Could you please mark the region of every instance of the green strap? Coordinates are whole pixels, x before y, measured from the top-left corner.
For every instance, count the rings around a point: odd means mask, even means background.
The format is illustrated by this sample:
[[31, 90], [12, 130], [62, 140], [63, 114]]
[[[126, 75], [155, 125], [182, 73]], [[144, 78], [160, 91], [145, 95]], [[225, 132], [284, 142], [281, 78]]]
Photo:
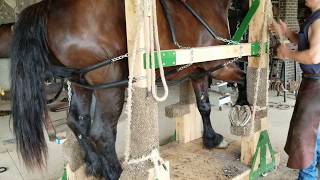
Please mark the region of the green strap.
[[260, 4], [260, 0], [253, 0], [252, 5], [249, 10], [247, 14], [241, 24], [239, 28], [236, 32], [232, 39], [233, 41], [240, 42], [242, 38], [247, 30], [251, 21], [257, 10]]

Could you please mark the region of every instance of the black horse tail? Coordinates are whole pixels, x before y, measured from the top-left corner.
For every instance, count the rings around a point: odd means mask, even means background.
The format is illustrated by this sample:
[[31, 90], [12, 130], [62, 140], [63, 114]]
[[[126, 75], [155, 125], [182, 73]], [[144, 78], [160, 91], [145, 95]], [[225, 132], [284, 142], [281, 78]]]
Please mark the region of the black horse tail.
[[11, 52], [12, 52], [11, 71], [11, 92], [13, 128], [17, 143], [17, 149], [21, 156], [25, 164], [29, 168], [42, 168], [46, 166], [47, 160], [47, 146], [43, 130], [43, 126], [45, 122], [44, 118], [46, 110], [45, 82], [45, 78], [49, 71], [49, 52], [47, 42], [47, 16], [48, 8], [46, 0], [28, 7], [22, 11], [15, 26]]

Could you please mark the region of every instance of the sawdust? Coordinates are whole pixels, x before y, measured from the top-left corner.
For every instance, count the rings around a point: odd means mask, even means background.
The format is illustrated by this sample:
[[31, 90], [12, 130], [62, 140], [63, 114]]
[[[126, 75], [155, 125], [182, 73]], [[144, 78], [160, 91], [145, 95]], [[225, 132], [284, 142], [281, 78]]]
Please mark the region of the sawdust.
[[249, 169], [248, 167], [240, 163], [240, 144], [237, 142], [232, 142], [229, 147], [225, 150], [219, 149], [208, 150], [203, 148], [201, 140], [197, 140], [187, 144], [182, 144], [172, 143], [165, 146], [161, 148], [162, 157], [170, 162], [170, 170], [171, 178], [175, 180], [182, 180], [186, 179], [191, 180], [216, 180], [226, 180], [234, 177]]

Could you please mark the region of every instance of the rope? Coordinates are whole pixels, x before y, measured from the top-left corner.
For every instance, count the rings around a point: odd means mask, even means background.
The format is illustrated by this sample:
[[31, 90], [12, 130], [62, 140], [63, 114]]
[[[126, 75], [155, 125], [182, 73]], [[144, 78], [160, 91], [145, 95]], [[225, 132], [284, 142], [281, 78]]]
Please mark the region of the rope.
[[132, 54], [131, 63], [129, 63], [129, 79], [128, 86], [127, 91], [128, 89], [128, 94], [126, 108], [126, 112], [128, 121], [127, 126], [128, 138], [129, 136], [128, 141], [125, 146], [125, 162], [126, 164], [129, 160], [130, 152], [131, 134], [131, 129], [132, 111], [132, 105], [133, 101], [132, 100], [133, 94], [134, 88], [133, 90], [134, 73], [135, 63], [136, 59], [137, 47], [139, 41], [138, 35], [141, 34], [141, 26], [143, 21], [139, 21], [137, 28], [138, 27], [135, 37], [136, 37], [132, 51]]
[[[151, 27], [151, 37], [152, 37], [151, 41], [152, 42], [154, 37], [155, 42], [156, 43], [152, 43], [151, 44], [151, 47], [153, 47], [153, 44], [155, 44], [156, 48], [156, 52], [159, 66], [161, 80], [164, 88], [164, 95], [161, 97], [158, 96], [156, 91], [157, 89], [156, 82], [155, 63], [154, 57], [154, 53], [153, 52], [151, 57], [152, 59], [152, 94], [156, 101], [161, 102], [166, 100], [168, 96], [169, 90], [168, 91], [168, 86], [166, 82], [164, 70], [162, 62], [162, 60], [160, 48], [160, 42], [159, 38], [157, 21], [156, 6], [154, 0], [151, 0], [150, 7], [151, 5], [152, 10], [151, 23], [153, 23], [153, 27], [149, 26]], [[154, 32], [154, 36], [153, 38], [153, 34]]]

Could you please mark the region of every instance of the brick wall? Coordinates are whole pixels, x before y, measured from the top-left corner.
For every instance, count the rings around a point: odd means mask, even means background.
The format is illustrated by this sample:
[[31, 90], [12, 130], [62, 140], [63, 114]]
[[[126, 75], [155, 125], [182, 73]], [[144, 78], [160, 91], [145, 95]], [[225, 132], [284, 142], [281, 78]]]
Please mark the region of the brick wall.
[[[300, 28], [299, 27], [298, 19], [297, 18], [298, 12], [298, 8], [299, 2], [301, 5], [301, 0], [277, 0], [279, 4], [279, 18], [287, 23], [289, 28], [294, 31], [298, 32]], [[295, 65], [293, 61], [288, 61], [284, 64], [286, 64], [286, 75], [285, 73], [286, 78], [288, 81], [296, 79], [295, 78]], [[299, 66], [297, 63], [297, 80], [300, 80], [301, 78], [300, 73], [301, 75], [301, 71]], [[281, 63], [279, 67], [282, 68], [282, 62], [279, 63]], [[303, 2], [304, 4], [304, 0], [302, 0]]]

